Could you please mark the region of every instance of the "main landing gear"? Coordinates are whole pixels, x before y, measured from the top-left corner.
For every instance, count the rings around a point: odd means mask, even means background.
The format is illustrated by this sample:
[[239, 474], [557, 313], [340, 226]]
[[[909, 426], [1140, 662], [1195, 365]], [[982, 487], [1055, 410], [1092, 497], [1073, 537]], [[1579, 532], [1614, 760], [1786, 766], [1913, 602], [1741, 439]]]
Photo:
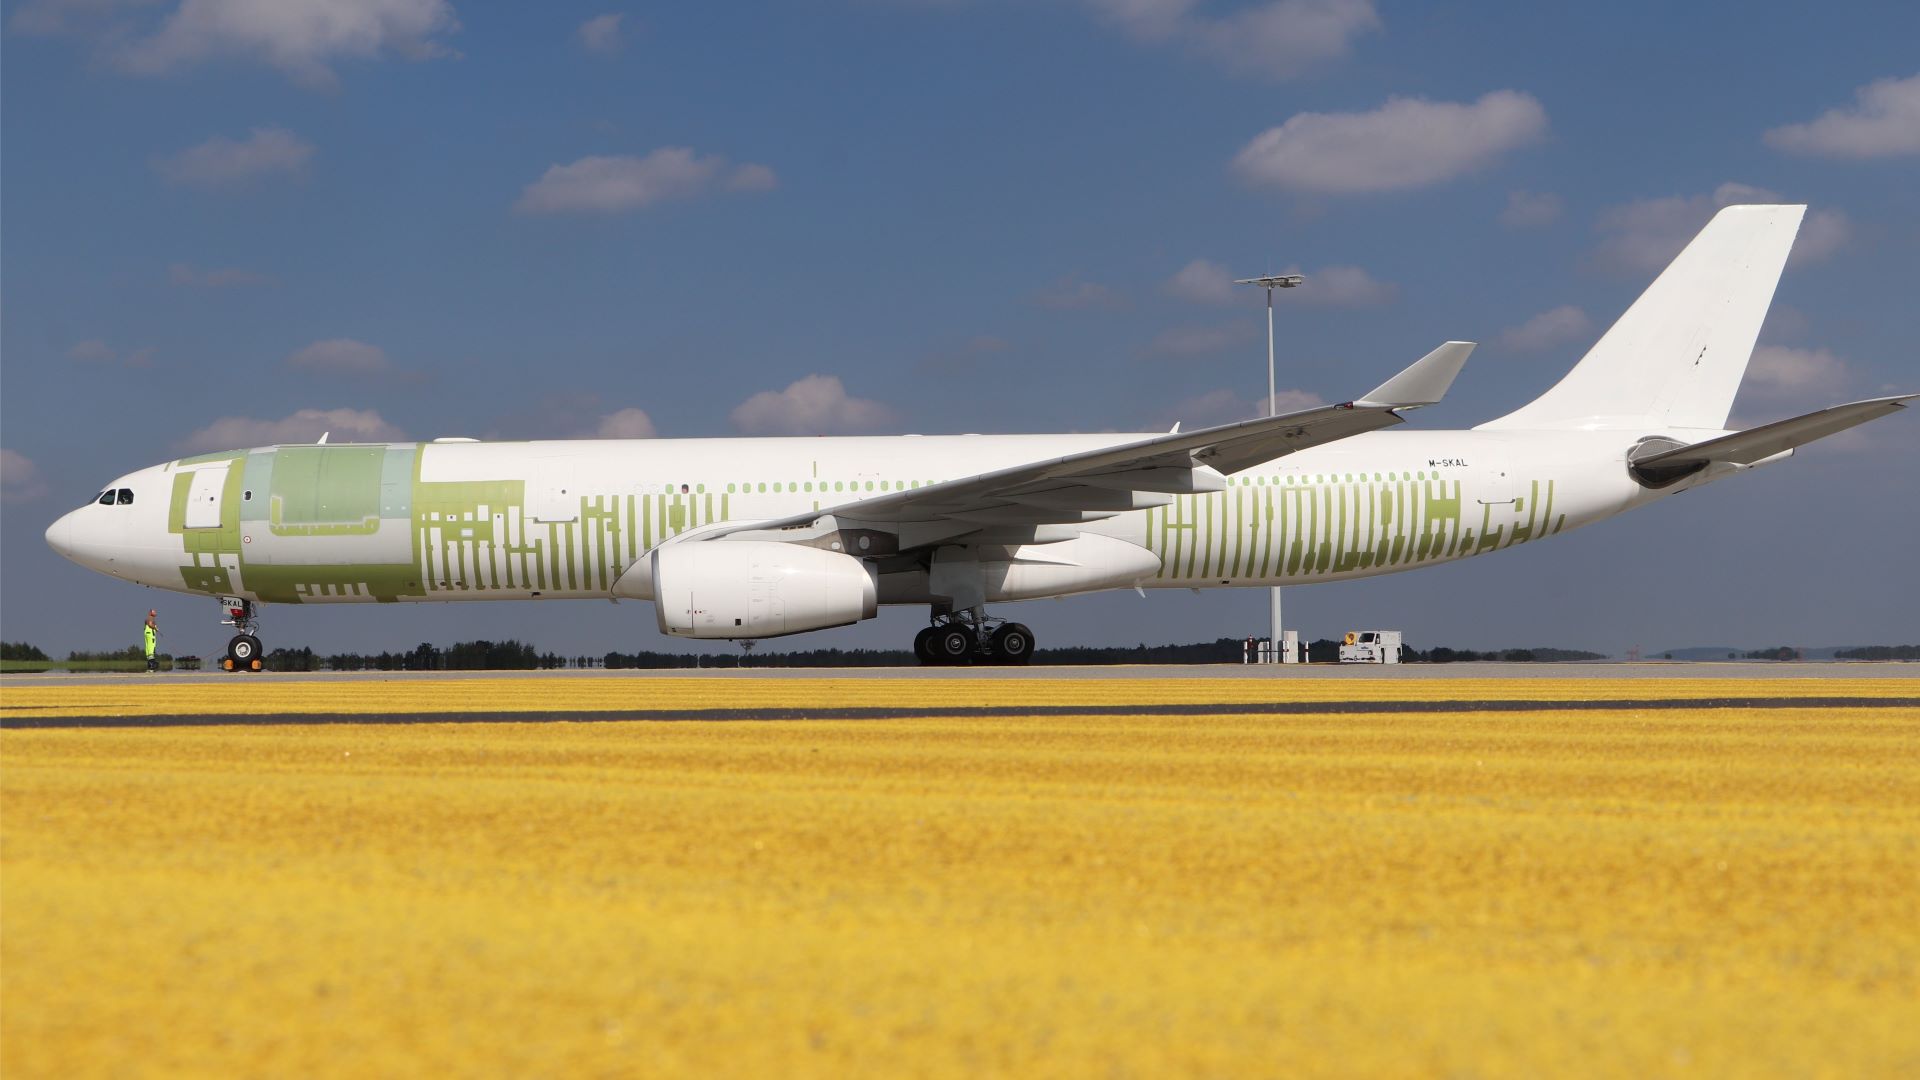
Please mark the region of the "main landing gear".
[[253, 602], [241, 598], [227, 597], [221, 600], [228, 616], [221, 624], [235, 627], [237, 633], [228, 643], [226, 655], [221, 662], [221, 667], [228, 672], [241, 671], [258, 672], [263, 670], [261, 642], [255, 634], [258, 624], [257, 610]]
[[977, 663], [1000, 665], [1025, 665], [1030, 661], [1034, 646], [1033, 634], [1025, 624], [987, 617], [978, 608], [935, 616], [933, 624], [917, 633], [914, 643], [914, 653], [922, 666], [953, 666]]

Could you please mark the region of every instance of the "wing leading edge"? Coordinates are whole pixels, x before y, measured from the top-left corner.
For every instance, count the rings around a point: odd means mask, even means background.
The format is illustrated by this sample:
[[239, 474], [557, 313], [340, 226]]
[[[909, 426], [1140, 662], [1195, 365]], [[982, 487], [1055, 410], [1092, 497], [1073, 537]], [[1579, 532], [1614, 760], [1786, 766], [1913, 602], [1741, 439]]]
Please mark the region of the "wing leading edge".
[[833, 506], [787, 518], [704, 531], [687, 539], [755, 538], [807, 542], [817, 525], [895, 534], [899, 551], [941, 542], [983, 530], [1006, 535], [1006, 541], [1028, 543], [1071, 536], [1066, 530], [1051, 538], [1045, 526], [1071, 526], [1169, 502], [1174, 495], [1224, 489], [1224, 476], [1305, 449], [1405, 422], [1396, 412], [1439, 402], [1475, 346], [1469, 342], [1447, 342], [1375, 389], [1354, 401], [1187, 432], [1176, 431], [1144, 440], [1016, 466]]

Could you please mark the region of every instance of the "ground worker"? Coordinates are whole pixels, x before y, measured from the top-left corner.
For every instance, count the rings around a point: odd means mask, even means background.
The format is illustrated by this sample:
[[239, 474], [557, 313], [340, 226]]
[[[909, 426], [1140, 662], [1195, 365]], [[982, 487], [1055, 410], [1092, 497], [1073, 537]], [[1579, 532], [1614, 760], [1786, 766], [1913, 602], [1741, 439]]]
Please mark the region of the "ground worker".
[[157, 610], [150, 610], [146, 618], [144, 628], [144, 647], [147, 673], [153, 673], [157, 671], [156, 647], [158, 634], [157, 625]]

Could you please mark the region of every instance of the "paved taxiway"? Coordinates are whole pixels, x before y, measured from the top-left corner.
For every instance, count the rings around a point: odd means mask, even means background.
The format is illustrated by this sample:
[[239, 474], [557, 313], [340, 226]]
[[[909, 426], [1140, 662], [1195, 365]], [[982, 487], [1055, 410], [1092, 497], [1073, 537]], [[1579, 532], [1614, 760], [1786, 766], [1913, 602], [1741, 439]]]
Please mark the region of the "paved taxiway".
[[71, 686], [156, 681], [313, 681], [618, 678], [637, 680], [687, 677], [792, 680], [835, 679], [885, 680], [912, 679], [1011, 680], [1028, 679], [1109, 680], [1267, 680], [1283, 683], [1310, 680], [1531, 680], [1554, 679], [1629, 680], [1711, 679], [1716, 680], [1920, 680], [1920, 663], [1822, 662], [1465, 663], [1386, 665], [1118, 665], [934, 668], [900, 667], [791, 668], [785, 667], [737, 667], [726, 658], [701, 668], [402, 672], [392, 671], [236, 674], [217, 671], [146, 673], [45, 673], [0, 675], [0, 686]]
[[1700, 678], [1698, 665], [1611, 665], [1625, 677], [1595, 677], [1593, 665], [1452, 665], [1431, 667], [1310, 667], [1287, 672], [1245, 667], [1114, 667], [1003, 669], [724, 669], [719, 671], [234, 674], [47, 676], [11, 679], [0, 709], [0, 728], [25, 729], [529, 722], [894, 721], [931, 718], [960, 719], [1189, 717], [1246, 718], [1333, 715], [1600, 712], [1920, 709], [1920, 683], [1913, 665], [1722, 665]]

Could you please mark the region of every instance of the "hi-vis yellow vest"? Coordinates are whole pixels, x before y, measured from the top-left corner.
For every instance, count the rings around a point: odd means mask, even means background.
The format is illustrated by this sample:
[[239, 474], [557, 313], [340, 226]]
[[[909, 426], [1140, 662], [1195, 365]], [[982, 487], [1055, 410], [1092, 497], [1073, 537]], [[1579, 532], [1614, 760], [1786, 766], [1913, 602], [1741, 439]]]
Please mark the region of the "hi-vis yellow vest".
[[146, 654], [150, 656], [154, 655], [156, 640], [156, 632], [154, 627], [147, 624], [144, 628], [144, 641]]

